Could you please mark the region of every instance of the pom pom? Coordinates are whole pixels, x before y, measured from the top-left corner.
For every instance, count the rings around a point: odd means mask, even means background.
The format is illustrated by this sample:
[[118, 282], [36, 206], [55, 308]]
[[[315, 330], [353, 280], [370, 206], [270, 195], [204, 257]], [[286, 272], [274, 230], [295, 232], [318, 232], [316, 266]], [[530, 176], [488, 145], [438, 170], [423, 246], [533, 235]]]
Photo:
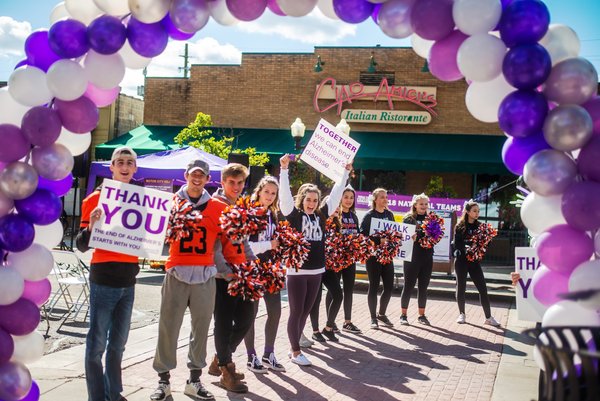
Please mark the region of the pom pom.
[[170, 212], [168, 228], [167, 227], [165, 242], [170, 243], [175, 242], [183, 238], [191, 237], [193, 232], [199, 231], [199, 224], [202, 218], [201, 212], [197, 210], [194, 210], [194, 206], [191, 202], [184, 198], [176, 197], [172, 208]]
[[361, 234], [356, 234], [344, 235], [339, 232], [332, 217], [326, 221], [326, 239], [325, 243], [326, 263], [326, 269], [338, 272], [346, 268], [357, 261], [364, 261], [372, 255], [374, 250], [374, 244], [368, 237]]
[[307, 260], [310, 246], [309, 242], [305, 239], [303, 234], [291, 227], [287, 221], [283, 221], [278, 223], [278, 226], [272, 238], [279, 242], [279, 246], [277, 250], [273, 252], [273, 258], [278, 261], [284, 266], [288, 268], [294, 268], [296, 272], [300, 269], [306, 260]]
[[430, 212], [426, 217], [421, 225], [424, 235], [423, 237], [419, 239], [419, 243], [422, 248], [428, 249], [432, 248], [443, 238], [444, 234], [444, 223], [443, 219], [438, 216], [434, 212]]
[[225, 208], [220, 218], [220, 224], [221, 228], [227, 237], [234, 243], [240, 243], [246, 237], [257, 233], [266, 229], [268, 224], [267, 217], [267, 209], [261, 206], [259, 202], [252, 202], [249, 197], [241, 197], [234, 205], [230, 205]]
[[471, 237], [470, 240], [471, 245], [466, 247], [466, 256], [467, 260], [473, 262], [482, 260], [487, 250], [487, 247], [492, 240], [497, 234], [497, 230], [490, 224], [481, 223], [475, 231]]
[[261, 276], [260, 269], [256, 261], [249, 261], [242, 264], [236, 265], [232, 265], [232, 278], [228, 285], [228, 293], [232, 296], [238, 296], [246, 300], [256, 301], [263, 297], [265, 289], [263, 284], [263, 280]]
[[395, 230], [386, 230], [377, 232], [371, 236], [382, 239], [380, 245], [375, 249], [374, 256], [378, 262], [385, 265], [393, 262], [394, 257], [398, 256], [400, 253], [402, 245], [402, 234]]
[[261, 280], [262, 280], [265, 291], [272, 294], [280, 292], [284, 288], [286, 279], [286, 268], [280, 263], [269, 260], [261, 263], [259, 268]]

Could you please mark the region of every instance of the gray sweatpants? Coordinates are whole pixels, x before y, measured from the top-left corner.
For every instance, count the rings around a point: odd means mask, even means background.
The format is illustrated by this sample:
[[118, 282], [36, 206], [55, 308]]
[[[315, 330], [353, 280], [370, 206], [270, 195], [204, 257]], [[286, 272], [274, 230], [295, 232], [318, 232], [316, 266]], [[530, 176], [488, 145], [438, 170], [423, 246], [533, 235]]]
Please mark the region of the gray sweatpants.
[[178, 280], [171, 274], [167, 273], [163, 282], [159, 326], [158, 342], [154, 359], [153, 367], [159, 374], [168, 372], [176, 367], [177, 363], [176, 359], [177, 343], [185, 311], [189, 306], [191, 318], [191, 327], [187, 367], [191, 370], [199, 370], [206, 366], [208, 332], [214, 309], [216, 288], [215, 277], [210, 278], [207, 282], [199, 284], [188, 284]]

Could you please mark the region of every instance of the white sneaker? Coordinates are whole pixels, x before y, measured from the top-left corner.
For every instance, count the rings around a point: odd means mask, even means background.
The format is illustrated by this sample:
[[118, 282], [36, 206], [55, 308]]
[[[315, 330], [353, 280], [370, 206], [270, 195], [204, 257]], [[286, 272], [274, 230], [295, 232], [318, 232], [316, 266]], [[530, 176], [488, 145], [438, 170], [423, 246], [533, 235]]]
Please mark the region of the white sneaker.
[[313, 364], [304, 356], [305, 355], [301, 353], [296, 356], [291, 355], [291, 362], [301, 366], [310, 366]]
[[189, 396], [197, 400], [214, 400], [214, 396], [208, 391], [204, 388], [200, 381], [194, 382], [190, 382], [188, 379], [184, 390], [184, 394]]
[[466, 315], [464, 313], [460, 313], [455, 323], [462, 324], [466, 323]]
[[159, 382], [157, 389], [154, 392], [150, 397], [150, 400], [155, 401], [163, 401], [167, 399], [171, 394], [170, 388], [170, 384], [164, 383]]
[[304, 336], [306, 335], [302, 334], [301, 335], [299, 342], [300, 347], [305, 348], [310, 348], [313, 344], [314, 346], [314, 342], [306, 337]]
[[485, 320], [484, 324], [489, 325], [496, 327], [502, 326], [501, 325], [494, 317], [490, 317]]

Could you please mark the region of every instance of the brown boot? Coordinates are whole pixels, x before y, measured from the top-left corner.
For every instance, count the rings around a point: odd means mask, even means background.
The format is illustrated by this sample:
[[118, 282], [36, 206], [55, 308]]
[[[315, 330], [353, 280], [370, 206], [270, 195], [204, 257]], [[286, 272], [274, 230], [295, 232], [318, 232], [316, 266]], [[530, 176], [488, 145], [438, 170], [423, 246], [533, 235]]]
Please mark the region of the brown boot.
[[219, 366], [222, 374], [220, 382], [221, 386], [230, 391], [238, 393], [247, 393], [248, 389], [247, 385], [243, 383], [236, 377], [235, 372], [235, 365], [232, 361], [225, 366]]
[[218, 359], [216, 353], [215, 355], [210, 365], [209, 364], [208, 372], [210, 375], [217, 376], [217, 377], [221, 375], [221, 371], [219, 368], [218, 363]]

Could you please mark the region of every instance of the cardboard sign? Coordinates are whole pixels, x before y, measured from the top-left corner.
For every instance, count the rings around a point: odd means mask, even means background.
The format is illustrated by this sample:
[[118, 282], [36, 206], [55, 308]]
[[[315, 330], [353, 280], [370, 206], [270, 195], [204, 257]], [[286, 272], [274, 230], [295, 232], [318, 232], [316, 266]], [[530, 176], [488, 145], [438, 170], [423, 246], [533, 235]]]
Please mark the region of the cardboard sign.
[[396, 257], [404, 261], [411, 261], [412, 257], [413, 243], [412, 237], [415, 232], [415, 225], [400, 223], [382, 219], [373, 218], [371, 220], [370, 231], [369, 235], [371, 235], [378, 231], [395, 230], [402, 233], [402, 244], [400, 254]]
[[302, 160], [338, 184], [342, 179], [346, 165], [353, 160], [360, 146], [360, 144], [323, 119], [321, 119], [317, 125], [310, 140], [306, 146], [301, 156]]
[[170, 193], [123, 183], [105, 178], [103, 183], [98, 206], [103, 209], [102, 218], [94, 225], [90, 240], [91, 247], [147, 258], [157, 257], [161, 255], [172, 204], [173, 195]]
[[531, 285], [532, 279], [535, 272], [541, 265], [535, 249], [530, 247], [515, 247], [515, 272], [519, 273], [521, 277], [516, 286], [516, 301], [518, 317], [520, 320], [537, 322], [541, 322], [547, 307], [543, 305], [534, 298]]

